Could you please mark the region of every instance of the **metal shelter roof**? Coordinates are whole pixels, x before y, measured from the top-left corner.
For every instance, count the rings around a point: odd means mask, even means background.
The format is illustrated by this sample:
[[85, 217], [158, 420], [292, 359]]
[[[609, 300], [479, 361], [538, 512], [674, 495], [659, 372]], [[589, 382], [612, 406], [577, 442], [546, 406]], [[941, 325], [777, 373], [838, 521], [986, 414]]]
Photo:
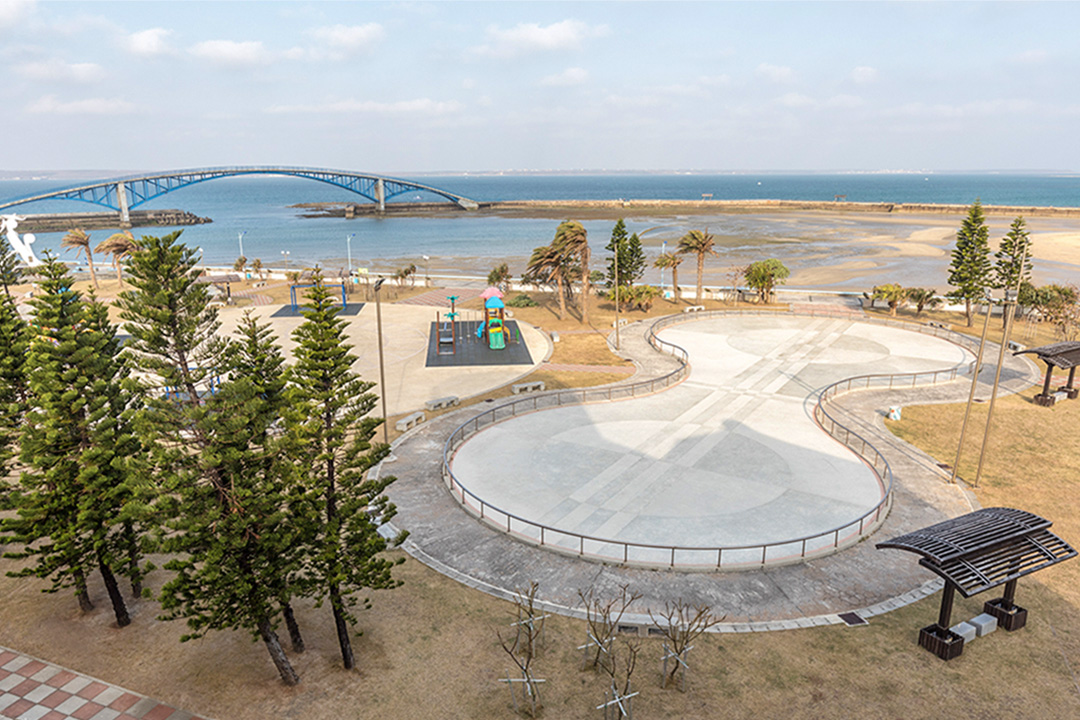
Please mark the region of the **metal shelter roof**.
[[1058, 368], [1067, 369], [1080, 366], [1080, 342], [1073, 341], [1055, 343], [1050, 345], [1018, 351], [1013, 355], [1026, 354], [1035, 354], [1043, 361]]
[[1047, 529], [1053, 524], [1044, 518], [1022, 510], [1007, 508], [986, 508], [876, 544], [879, 549], [902, 549], [922, 555], [918, 563], [953, 584], [966, 598], [970, 596], [1040, 570], [1077, 555], [1077, 551]]

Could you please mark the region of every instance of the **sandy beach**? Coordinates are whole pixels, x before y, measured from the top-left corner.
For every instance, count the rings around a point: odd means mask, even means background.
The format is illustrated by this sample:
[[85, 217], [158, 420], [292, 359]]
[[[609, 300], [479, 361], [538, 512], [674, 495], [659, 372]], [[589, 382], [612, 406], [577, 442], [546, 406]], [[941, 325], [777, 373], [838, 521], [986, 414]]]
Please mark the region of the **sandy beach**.
[[[701, 212], [668, 215], [656, 213], [626, 214], [624, 219], [648, 226], [641, 239], [650, 260], [643, 282], [658, 284], [662, 278], [651, 262], [666, 241], [669, 252], [688, 229], [706, 229], [716, 236], [716, 256], [706, 258], [704, 277], [706, 285], [730, 286], [733, 268], [771, 257], [779, 258], [792, 271], [787, 287], [825, 290], [862, 292], [882, 283], [898, 283], [906, 287], [930, 287], [945, 292], [951, 253], [964, 214], [903, 214], [828, 212], [816, 210], [731, 215]], [[1033, 244], [1034, 280], [1036, 284], [1080, 282], [1080, 218], [1064, 217], [1026, 217]], [[431, 277], [484, 277], [498, 262], [506, 262], [515, 277], [525, 272], [528, 257], [433, 256], [427, 264]], [[414, 259], [376, 258], [371, 261], [371, 273], [392, 273], [396, 268], [413, 261], [422, 272], [426, 263], [419, 257]], [[987, 217], [992, 253], [1008, 231], [1013, 218], [999, 215]], [[607, 253], [603, 250], [607, 237], [592, 235], [594, 269], [605, 269]], [[680, 285], [694, 284], [697, 258], [688, 257], [679, 268]], [[558, 222], [552, 219], [552, 235]], [[668, 272], [663, 281], [672, 281]]]

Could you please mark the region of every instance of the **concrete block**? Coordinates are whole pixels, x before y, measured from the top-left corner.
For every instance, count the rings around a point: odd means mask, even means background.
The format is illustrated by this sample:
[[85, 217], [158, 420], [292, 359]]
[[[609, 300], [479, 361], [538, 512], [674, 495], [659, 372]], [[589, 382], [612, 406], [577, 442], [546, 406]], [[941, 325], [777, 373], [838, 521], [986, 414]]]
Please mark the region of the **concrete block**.
[[953, 632], [963, 637], [965, 644], [973, 641], [977, 635], [976, 627], [966, 622], [960, 622], [949, 629]]
[[976, 628], [976, 633], [978, 637], [983, 637], [991, 633], [997, 629], [997, 618], [984, 612], [967, 622]]

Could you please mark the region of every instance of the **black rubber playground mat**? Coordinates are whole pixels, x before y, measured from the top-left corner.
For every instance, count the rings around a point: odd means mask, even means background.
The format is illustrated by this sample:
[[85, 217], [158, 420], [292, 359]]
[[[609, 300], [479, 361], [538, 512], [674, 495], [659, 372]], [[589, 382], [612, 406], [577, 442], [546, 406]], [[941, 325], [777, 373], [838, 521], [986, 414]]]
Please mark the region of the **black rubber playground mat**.
[[[302, 317], [307, 310], [303, 305], [299, 305], [295, 311], [291, 305], [284, 305], [270, 316], [274, 318], [297, 317]], [[357, 316], [366, 303], [357, 302], [355, 303], [351, 302], [345, 307], [339, 309], [338, 316]]]
[[[505, 365], [531, 365], [533, 362], [527, 346], [520, 336], [520, 330], [515, 320], [507, 320], [506, 325], [509, 341], [503, 350], [491, 350], [485, 339], [478, 339], [476, 334], [480, 321], [464, 321], [455, 323], [455, 333], [456, 341], [453, 354], [439, 354], [438, 334], [441, 323], [432, 322], [430, 326], [426, 367], [492, 366]], [[444, 345], [444, 352], [450, 349]]]

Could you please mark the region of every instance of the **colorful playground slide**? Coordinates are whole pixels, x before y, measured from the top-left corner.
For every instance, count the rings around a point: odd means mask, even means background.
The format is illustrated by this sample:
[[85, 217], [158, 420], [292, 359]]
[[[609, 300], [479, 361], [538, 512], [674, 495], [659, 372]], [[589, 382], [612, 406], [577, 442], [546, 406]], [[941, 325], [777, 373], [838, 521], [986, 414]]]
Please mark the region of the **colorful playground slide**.
[[507, 340], [506, 335], [507, 331], [504, 322], [504, 304], [500, 297], [493, 295], [485, 299], [485, 318], [477, 329], [477, 338], [481, 340], [486, 332], [489, 348], [493, 350], [500, 350], [505, 349]]

